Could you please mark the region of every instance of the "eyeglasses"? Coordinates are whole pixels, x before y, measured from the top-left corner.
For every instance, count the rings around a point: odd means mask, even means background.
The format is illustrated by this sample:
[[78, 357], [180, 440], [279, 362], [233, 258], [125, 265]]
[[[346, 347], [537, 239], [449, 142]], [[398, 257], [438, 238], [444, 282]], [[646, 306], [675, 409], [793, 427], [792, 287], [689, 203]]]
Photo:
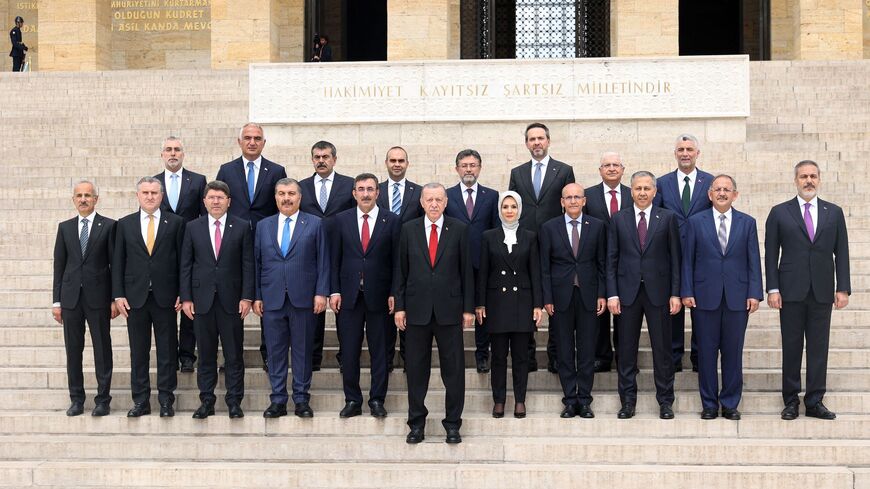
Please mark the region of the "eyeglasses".
[[709, 190], [713, 193], [730, 193], [734, 191], [735, 190], [730, 188], [724, 187], [718, 187], [716, 188], [712, 188]]

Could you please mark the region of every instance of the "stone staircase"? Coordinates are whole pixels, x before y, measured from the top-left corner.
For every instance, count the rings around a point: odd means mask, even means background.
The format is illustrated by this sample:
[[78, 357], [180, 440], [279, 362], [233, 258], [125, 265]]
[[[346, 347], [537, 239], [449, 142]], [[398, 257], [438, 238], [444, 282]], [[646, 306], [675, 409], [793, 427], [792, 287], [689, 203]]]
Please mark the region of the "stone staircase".
[[[58, 221], [71, 217], [70, 185], [81, 177], [94, 178], [100, 187], [99, 212], [115, 218], [134, 210], [133, 184], [140, 177], [161, 171], [160, 146], [165, 135], [178, 135], [185, 143], [187, 167], [213, 178], [219, 165], [239, 154], [234, 137], [247, 116], [247, 72], [206, 71], [0, 74], [0, 126], [10, 138], [0, 152], [5, 178], [0, 183], [0, 324], [0, 487], [415, 487], [442, 488], [568, 487], [578, 484], [617, 488], [780, 487], [870, 488], [870, 216], [870, 191], [861, 184], [870, 177], [870, 62], [769, 62], [752, 64], [752, 111], [744, 144], [708, 141], [701, 122], [661, 122], [661, 140], [622, 134], [609, 139], [583, 137], [587, 123], [552, 122], [553, 156], [573, 164], [579, 182], [597, 183], [597, 156], [607, 148], [623, 152], [628, 173], [644, 168], [660, 174], [673, 168], [672, 141], [679, 131], [693, 132], [703, 139], [700, 166], [713, 173], [728, 172], [737, 178], [741, 194], [736, 206], [756, 217], [762, 230], [769, 207], [794, 195], [791, 168], [799, 159], [815, 159], [822, 168], [822, 196], [844, 207], [849, 225], [853, 294], [848, 309], [833, 314], [826, 404], [840, 415], [834, 423], [801, 417], [791, 422], [781, 421], [779, 316], [765, 306], [751, 318], [746, 341], [744, 419], [701, 421], [696, 376], [690, 372], [677, 373], [676, 420], [663, 422], [656, 415], [648, 338], [641, 337], [638, 417], [617, 421], [616, 372], [595, 377], [595, 419], [560, 420], [561, 396], [557, 377], [544, 371], [530, 374], [527, 419], [492, 419], [489, 377], [468, 369], [462, 445], [443, 444], [443, 394], [436, 370], [432, 375], [426, 443], [414, 447], [404, 444], [407, 387], [400, 367], [391, 375], [387, 419], [337, 417], [344, 401], [334, 355], [337, 349], [333, 317], [328, 316], [325, 369], [314, 374], [312, 396], [315, 418], [264, 420], [260, 413], [268, 404], [268, 379], [259, 367], [257, 325], [251, 318], [246, 323], [246, 418], [230, 421], [218, 402], [218, 415], [201, 422], [189, 418], [198, 403], [195, 375], [179, 374], [177, 417], [129, 419], [129, 355], [124, 321], [113, 320], [114, 361], [113, 414], [105, 418], [64, 416], [68, 401], [62, 331], [50, 316], [51, 254]], [[338, 172], [352, 175], [366, 170], [383, 176], [383, 153], [393, 144], [404, 144], [411, 156], [411, 180], [454, 183], [453, 156], [464, 147], [478, 148], [484, 156], [483, 184], [505, 189], [510, 167], [527, 159], [520, 123], [395, 124], [300, 126], [267, 129], [266, 156], [287, 166], [289, 175], [302, 178], [312, 173], [307, 153], [314, 140], [327, 139], [339, 146]], [[86, 388], [94, 392], [93, 361], [89, 345], [84, 355]], [[472, 334], [465, 332], [466, 356], [471, 360]], [[539, 345], [545, 345], [547, 329], [538, 332]]]

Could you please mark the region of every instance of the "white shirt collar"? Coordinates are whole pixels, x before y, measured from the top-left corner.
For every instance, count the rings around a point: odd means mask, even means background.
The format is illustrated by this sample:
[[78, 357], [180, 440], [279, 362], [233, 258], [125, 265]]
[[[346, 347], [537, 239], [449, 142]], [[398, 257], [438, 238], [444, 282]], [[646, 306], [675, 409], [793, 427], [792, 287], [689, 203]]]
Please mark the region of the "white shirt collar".
[[[796, 198], [796, 199], [800, 207], [800, 209], [803, 213], [804, 207], [804, 205], [807, 203], [799, 194]], [[814, 196], [809, 202], [811, 204], [811, 208], [814, 209], [818, 209], [818, 196]]]
[[[261, 165], [262, 161], [262, 156], [258, 156], [255, 160], [252, 161], [254, 164], [255, 169], [259, 169]], [[249, 160], [246, 159], [246, 157], [242, 156], [242, 162], [245, 170], [247, 171], [247, 164]]]
[[695, 182], [697, 177], [698, 170], [696, 166], [691, 172], [687, 174], [683, 172], [678, 168], [676, 171], [677, 177], [680, 183], [685, 183], [685, 177], [688, 176], [691, 182]]
[[79, 215], [77, 219], [78, 219], [78, 223], [81, 224], [82, 220], [83, 219], [87, 219], [89, 224], [93, 223], [96, 213], [96, 211], [94, 210], [87, 216], [82, 217], [84, 216]]
[[[732, 215], [733, 207], [729, 207], [727, 211], [724, 214], [726, 217], [726, 221], [731, 221]], [[723, 214], [718, 211], [715, 207], [712, 208], [713, 214], [717, 222], [719, 221], [719, 216]]]
[[582, 221], [583, 217], [582, 211], [581, 213], [576, 219], [572, 218], [566, 213], [563, 214], [566, 225], [571, 225], [571, 221], [574, 220], [578, 221], [578, 223]]
[[550, 160], [550, 157], [548, 153], [546, 156], [539, 161], [535, 160], [532, 156], [531, 161], [532, 166], [533, 170], [536, 163], [542, 163], [545, 168], [548, 164]]
[[614, 191], [615, 191], [617, 195], [621, 197], [621, 185], [617, 184], [617, 186], [616, 187], [612, 189], [608, 186], [606, 182], [602, 181], [601, 185], [603, 189], [605, 197], [606, 196], [610, 196], [609, 192]]
[[218, 221], [221, 223], [221, 229], [225, 228], [227, 217], [227, 213], [224, 213], [220, 218], [216, 219], [214, 219], [210, 214], [209, 216], [209, 220], [212, 227], [214, 227], [215, 222]]
[[[639, 214], [642, 210], [635, 204], [633, 204], [634, 212], [636, 216], [639, 216]], [[645, 216], [647, 216], [651, 215], [651, 210], [653, 206], [651, 205], [645, 209], [643, 209], [643, 212], [645, 212]]]
[[[372, 222], [377, 219], [379, 210], [377, 204], [372, 210], [367, 213], [369, 217], [369, 222]], [[362, 218], [365, 213], [358, 206], [356, 207], [357, 213], [357, 219], [362, 221]]]
[[179, 178], [179, 183], [182, 175], [183, 167], [182, 167], [176, 172], [171, 172], [170, 170], [166, 169], [164, 170], [165, 176], [165, 180], [167, 184], [171, 181], [171, 176], [176, 174]]
[[[140, 208], [140, 220], [147, 220], [148, 215], [144, 210]], [[153, 215], [156, 220], [160, 220], [161, 214], [159, 206], [154, 212]]]
[[393, 180], [388, 178], [387, 183], [387, 187], [391, 187], [398, 183], [401, 188], [404, 188], [405, 185], [407, 180], [404, 176], [401, 180], [397, 181], [393, 181]]
[[[434, 222], [438, 229], [442, 229], [444, 221], [444, 215], [442, 214], [437, 221]], [[429, 216], [424, 216], [424, 224], [427, 230], [432, 227], [430, 226], [434, 223], [432, 223], [428, 217]]]
[[[334, 181], [335, 174], [335, 170], [333, 170], [325, 179], [330, 182]], [[318, 174], [316, 174], [316, 180], [319, 184], [321, 182], [323, 178]]]
[[283, 214], [279, 212], [278, 217], [278, 219], [279, 225], [283, 225], [284, 220], [288, 217], [290, 217], [291, 218], [293, 223], [297, 222], [298, 219], [297, 219], [299, 212], [298, 208], [297, 211], [292, 214], [288, 216], [286, 216]]
[[475, 182], [472, 186], [466, 186], [464, 183], [460, 181], [459, 183], [459, 187], [460, 187], [463, 200], [467, 197], [467, 189], [471, 189], [475, 195], [478, 192], [479, 188], [479, 182]]

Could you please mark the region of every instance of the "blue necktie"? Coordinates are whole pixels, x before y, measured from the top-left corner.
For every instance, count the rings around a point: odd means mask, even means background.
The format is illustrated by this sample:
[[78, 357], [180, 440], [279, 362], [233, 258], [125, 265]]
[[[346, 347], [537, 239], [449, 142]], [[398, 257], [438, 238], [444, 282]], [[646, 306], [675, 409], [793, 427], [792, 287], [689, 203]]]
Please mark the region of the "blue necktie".
[[254, 195], [255, 191], [255, 181], [254, 166], [253, 162], [248, 162], [247, 186], [248, 186], [249, 201], [253, 202]]
[[80, 234], [80, 244], [82, 256], [85, 254], [89, 237], [88, 224], [88, 219], [85, 218], [81, 220], [82, 228]]
[[173, 173], [170, 178], [171, 178], [169, 192], [168, 196], [170, 205], [173, 211], [177, 211], [177, 207], [179, 198], [179, 194], [178, 175]]
[[536, 199], [539, 198], [542, 184], [542, 175], [541, 173], [543, 164], [539, 162], [535, 164], [535, 171], [533, 177], [533, 185]]
[[324, 214], [327, 207], [328, 201], [327, 190], [326, 185], [327, 179], [323, 178], [320, 180], [321, 186], [319, 194], [319, 205], [321, 209]]
[[281, 248], [282, 254], [285, 258], [289, 252], [290, 244], [290, 223], [292, 219], [288, 216], [285, 220], [283, 228], [282, 237]]
[[391, 205], [391, 212], [397, 215], [399, 215], [401, 211], [401, 199], [399, 183], [393, 183], [393, 195]]

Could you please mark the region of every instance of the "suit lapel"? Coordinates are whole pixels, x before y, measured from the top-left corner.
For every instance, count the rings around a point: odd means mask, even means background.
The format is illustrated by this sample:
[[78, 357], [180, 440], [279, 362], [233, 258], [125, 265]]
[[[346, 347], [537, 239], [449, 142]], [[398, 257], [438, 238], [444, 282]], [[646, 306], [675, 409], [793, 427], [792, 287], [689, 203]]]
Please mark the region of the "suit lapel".
[[[436, 254], [435, 263], [436, 267], [440, 259], [443, 254], [446, 247], [446, 242], [452, 235], [450, 229], [450, 227], [445, 220], [443, 224], [443, 228], [441, 232], [440, 236], [438, 240], [438, 244]], [[428, 245], [427, 247], [427, 254], [428, 252]]]
[[[724, 255], [727, 255], [733, 247], [735, 242], [743, 240], [744, 232], [743, 233], [744, 228], [748, 223], [744, 216], [732, 208], [732, 221], [725, 252]], [[717, 245], [718, 243], [718, 232], [717, 234]]]
[[822, 201], [821, 199], [817, 199], [818, 208], [817, 209], [817, 226], [814, 233], [814, 241], [818, 239], [820, 233], [824, 228], [830, 218], [830, 212], [826, 202]]
[[171, 209], [171, 206], [169, 202], [169, 195], [168, 186], [165, 180], [165, 171], [160, 173], [156, 177], [160, 182], [164, 190], [163, 194], [162, 203], [166, 207]]
[[345, 193], [339, 188], [339, 174], [334, 173], [332, 186], [327, 199], [327, 203], [326, 208], [323, 213], [327, 215], [334, 206], [339, 194]]
[[651, 206], [648, 209], [648, 228], [646, 238], [646, 246], [644, 247], [643, 254], [647, 251], [649, 247], [649, 243], [657, 229], [660, 221], [661, 220], [659, 211]]
[[[278, 256], [283, 257], [277, 235], [278, 225], [278, 221], [281, 220], [283, 221], [284, 216], [279, 213], [280, 218], [269, 218], [265, 220], [267, 227], [268, 225], [270, 240]], [[292, 243], [292, 236], [291, 241]]]
[[574, 257], [576, 262], [577, 258], [582, 255], [585, 245], [588, 240], [587, 238], [588, 236], [587, 232], [589, 231], [590, 226], [590, 222], [585, 215], [581, 215], [580, 230], [580, 241], [577, 255]]
[[484, 207], [484, 201], [489, 195], [490, 190], [478, 185], [478, 193], [477, 200], [474, 205], [472, 214], [471, 221], [474, 221], [478, 216], [480, 212], [480, 209]]
[[[540, 197], [543, 197], [549, 189], [553, 184], [559, 173], [561, 169], [560, 164], [551, 158], [547, 166], [547, 169], [544, 176], [539, 197], [538, 202], [540, 202]], [[532, 195], [534, 195], [534, 190], [532, 187]]]
[[674, 201], [680, 203], [679, 207], [679, 211], [682, 215], [683, 212], [682, 207], [682, 197], [680, 193], [679, 186], [679, 181], [681, 177], [682, 173], [678, 169], [672, 172], [673, 178], [672, 182], [669, 182], [666, 188], [666, 190], [672, 193]]
[[[270, 178], [270, 171], [268, 167], [268, 161], [264, 158], [262, 158], [255, 187], [254, 198], [255, 201], [258, 195], [265, 184]], [[245, 177], [245, 181], [247, 180]]]
[[[223, 250], [225, 245], [231, 240], [235, 238], [237, 232], [234, 228], [234, 224], [230, 221], [228, 213], [227, 218], [223, 231], [221, 242], [221, 249]], [[209, 244], [211, 244], [210, 229], [210, 215], [206, 221], [206, 235]], [[216, 264], [219, 262], [224, 254], [222, 251], [218, 257], [214, 258]], [[211, 257], [214, 257], [213, 252]]]
[[357, 240], [360, 242], [360, 249], [362, 254], [367, 255], [371, 251], [376, 243], [380, 238], [383, 234], [385, 228], [387, 224], [387, 218], [382, 214], [386, 211], [379, 210], [378, 216], [376, 223], [371, 231], [369, 243], [368, 248], [362, 253], [362, 247], [361, 240]]
[[190, 173], [186, 170], [182, 168], [182, 174], [180, 178], [180, 182], [179, 195], [177, 206], [175, 210], [176, 212], [183, 207], [182, 204], [185, 200], [185, 197], [191, 186]]
[[[533, 183], [531, 177], [532, 165], [531, 160], [521, 166], [518, 172], [519, 173], [518, 178], [518, 188], [522, 189], [529, 195], [534, 199], [534, 190]], [[543, 191], [543, 184], [542, 189]]]
[[[559, 233], [561, 241], [568, 251], [568, 254], [573, 257], [573, 249], [569, 238], [567, 232], [567, 224], [563, 221]], [[582, 232], [582, 226], [581, 229]]]
[[695, 184], [690, 201], [689, 215], [691, 215], [693, 210], [700, 199], [703, 192], [700, 191], [703, 185], [706, 181], [706, 176], [702, 175], [699, 170], [696, 176]]
[[[702, 226], [702, 231], [707, 237], [707, 238], [718, 252], [723, 255], [718, 237], [718, 213], [706, 211], [713, 215], [713, 220], [705, 219], [708, 223], [712, 223], [712, 225], [706, 225]], [[726, 252], [731, 242], [738, 223], [734, 212], [732, 212], [731, 232], [728, 237], [728, 243], [726, 246]]]
[[[402, 201], [401, 206], [400, 216], [403, 216], [406, 211], [408, 210], [410, 203], [413, 198], [414, 193], [416, 186], [410, 183], [406, 179], [405, 185], [405, 189], [403, 193]], [[387, 200], [389, 201], [389, 197]]]
[[448, 193], [448, 206], [452, 205], [456, 208], [460, 209], [459, 216], [458, 218], [465, 222], [470, 223], [471, 219], [467, 213], [463, 195], [465, 187], [461, 184], [457, 184], [456, 186], [451, 188], [451, 192]]
[[[425, 225], [422, 233], [418, 232], [420, 231], [412, 233], [412, 236], [419, 236], [417, 237], [419, 247], [421, 248], [425, 257], [427, 258], [426, 261], [429, 264], [430, 268], [434, 268], [429, 258], [428, 236], [431, 231], [431, 226], [432, 224], [427, 217], [424, 216], [423, 221]], [[441, 241], [439, 238], [439, 249], [441, 246]], [[442, 239], [444, 235], [442, 232]], [[437, 258], [437, 252], [436, 255]]]
[[[307, 219], [301, 216], [301, 212], [297, 216], [297, 221], [295, 225], [291, 236], [291, 240], [287, 255], [289, 257], [297, 243], [298, 239], [306, 232]], [[277, 236], [277, 228], [276, 230], [276, 238]], [[280, 246], [279, 248], [279, 254], [280, 252]]]
[[809, 237], [803, 217], [800, 210], [800, 205], [799, 207], [793, 199], [786, 206], [786, 210], [789, 215], [794, 219], [795, 223], [802, 233], [805, 238], [809, 241]]
[[[242, 183], [245, 190], [243, 193], [244, 200], [248, 203], [249, 208], [251, 204], [251, 200], [248, 194], [247, 189], [247, 179], [245, 167], [246, 167], [245, 159], [241, 156], [233, 165], [233, 170]], [[261, 163], [261, 170], [263, 165]]]
[[166, 216], [161, 213], [160, 222], [158, 226], [157, 231], [155, 237], [155, 242], [154, 247], [152, 251], [152, 255], [156, 254], [156, 253], [162, 242], [167, 232], [167, 229], [169, 225], [169, 221]]
[[[82, 257], [83, 262], [89, 255], [93, 247], [99, 238], [99, 237], [102, 232], [102, 225], [103, 217], [98, 214], [96, 214], [89, 233], [88, 241], [85, 253]], [[74, 226], [74, 230], [78, 231], [78, 225]], [[79, 223], [78, 219], [76, 222]]]

